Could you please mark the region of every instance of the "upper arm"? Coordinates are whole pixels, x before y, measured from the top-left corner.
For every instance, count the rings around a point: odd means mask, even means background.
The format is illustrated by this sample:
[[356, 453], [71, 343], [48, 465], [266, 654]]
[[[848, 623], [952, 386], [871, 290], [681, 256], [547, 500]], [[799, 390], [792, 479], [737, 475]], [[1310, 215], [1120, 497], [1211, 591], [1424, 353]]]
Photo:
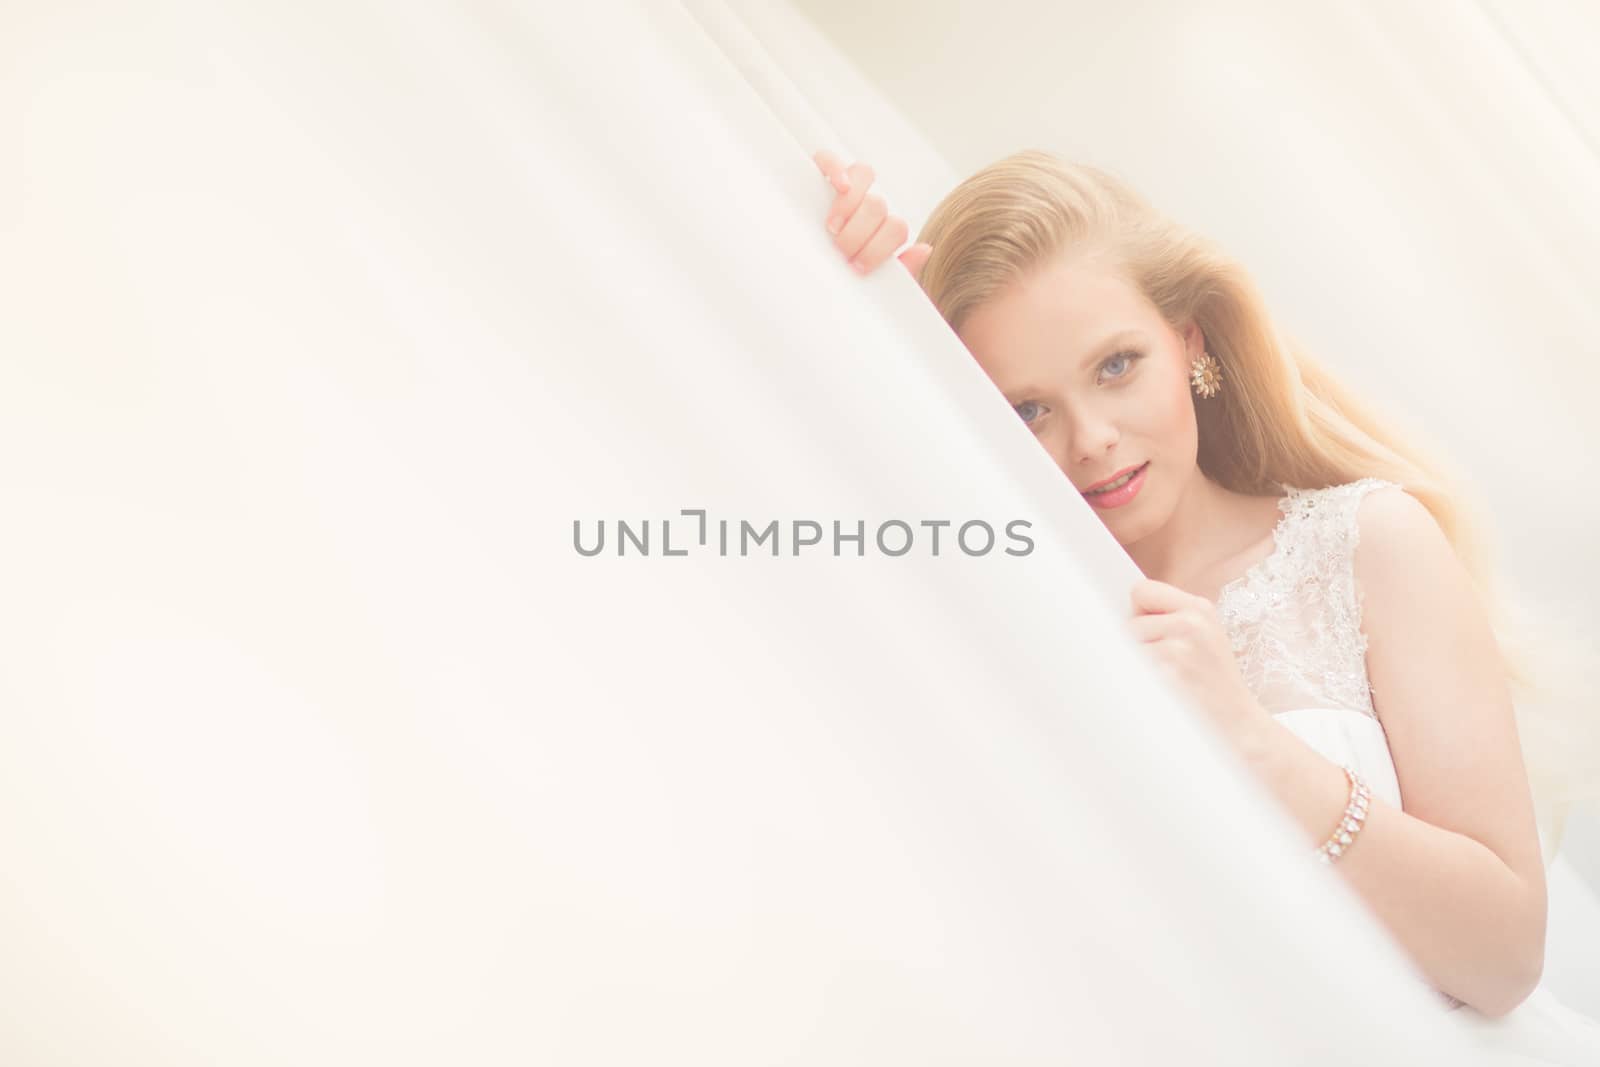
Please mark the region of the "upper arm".
[[1387, 736], [1406, 812], [1431, 824], [1466, 835], [1482, 843], [1542, 893], [1545, 872], [1537, 832], [1531, 791], [1518, 737], [1506, 667], [1476, 588], [1441, 528], [1419, 500], [1395, 486], [1370, 491], [1359, 503], [1354, 571], [1368, 643], [1366, 659], [1375, 708]]

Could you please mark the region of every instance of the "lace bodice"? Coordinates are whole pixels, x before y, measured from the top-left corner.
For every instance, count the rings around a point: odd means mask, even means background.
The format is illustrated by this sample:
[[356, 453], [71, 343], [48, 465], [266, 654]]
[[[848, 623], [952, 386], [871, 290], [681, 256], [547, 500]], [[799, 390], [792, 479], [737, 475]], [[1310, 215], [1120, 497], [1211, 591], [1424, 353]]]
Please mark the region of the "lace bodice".
[[1353, 557], [1359, 538], [1356, 515], [1360, 500], [1371, 490], [1396, 484], [1375, 477], [1309, 491], [1286, 486], [1271, 554], [1222, 589], [1216, 605], [1247, 684], [1268, 711], [1275, 713], [1297, 708], [1336, 707], [1352, 709], [1376, 718], [1365, 662], [1366, 636], [1361, 627], [1361, 596], [1353, 574]]

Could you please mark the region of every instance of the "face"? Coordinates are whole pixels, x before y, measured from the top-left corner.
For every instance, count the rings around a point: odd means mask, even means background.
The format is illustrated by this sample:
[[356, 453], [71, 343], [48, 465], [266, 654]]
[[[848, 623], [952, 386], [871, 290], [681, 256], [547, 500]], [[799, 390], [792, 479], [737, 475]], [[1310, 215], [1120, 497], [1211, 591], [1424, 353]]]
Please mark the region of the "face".
[[[1051, 457], [1122, 545], [1131, 545], [1163, 525], [1192, 479], [1199, 479], [1197, 423], [1188, 378], [1190, 361], [1204, 349], [1198, 327], [1174, 330], [1135, 285], [1115, 271], [1086, 260], [1061, 257], [1018, 281], [969, 314], [958, 335]], [[1124, 487], [1101, 493], [1085, 492], [1136, 468], [1138, 472]]]

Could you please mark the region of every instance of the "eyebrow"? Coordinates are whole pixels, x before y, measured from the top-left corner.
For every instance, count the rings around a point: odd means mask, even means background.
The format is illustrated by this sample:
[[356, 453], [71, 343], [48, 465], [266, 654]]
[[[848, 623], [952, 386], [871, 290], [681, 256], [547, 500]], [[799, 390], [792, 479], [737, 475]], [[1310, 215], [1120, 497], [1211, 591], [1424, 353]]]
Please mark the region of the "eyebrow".
[[[1125, 328], [1107, 335], [1096, 345], [1090, 349], [1090, 354], [1079, 366], [1079, 370], [1085, 370], [1109, 354], [1112, 349], [1134, 340], [1143, 338], [1143, 332], [1136, 328]], [[1046, 389], [1035, 384], [1025, 384], [1004, 389], [1002, 394], [1008, 398], [1041, 393]]]
[[1102, 357], [1108, 354], [1110, 350], [1131, 340], [1142, 337], [1141, 331], [1133, 328], [1126, 328], [1108, 335], [1104, 338], [1092, 349], [1089, 357], [1081, 364], [1080, 369], [1086, 369]]

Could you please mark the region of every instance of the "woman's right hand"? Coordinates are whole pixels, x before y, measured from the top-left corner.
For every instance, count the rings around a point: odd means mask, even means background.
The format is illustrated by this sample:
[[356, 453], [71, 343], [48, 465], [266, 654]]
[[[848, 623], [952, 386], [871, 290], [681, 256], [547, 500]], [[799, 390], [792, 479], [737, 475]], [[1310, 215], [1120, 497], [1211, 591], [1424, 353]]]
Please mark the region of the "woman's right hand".
[[[845, 166], [835, 153], [820, 149], [813, 158], [819, 169], [838, 193], [828, 212], [827, 226], [836, 246], [850, 261], [852, 267], [865, 276], [899, 249], [909, 235], [909, 227], [904, 219], [888, 213], [887, 204], [881, 195], [868, 191], [876, 175], [870, 166], [860, 162]], [[917, 278], [932, 251], [931, 244], [917, 243], [899, 254], [898, 259]]]

